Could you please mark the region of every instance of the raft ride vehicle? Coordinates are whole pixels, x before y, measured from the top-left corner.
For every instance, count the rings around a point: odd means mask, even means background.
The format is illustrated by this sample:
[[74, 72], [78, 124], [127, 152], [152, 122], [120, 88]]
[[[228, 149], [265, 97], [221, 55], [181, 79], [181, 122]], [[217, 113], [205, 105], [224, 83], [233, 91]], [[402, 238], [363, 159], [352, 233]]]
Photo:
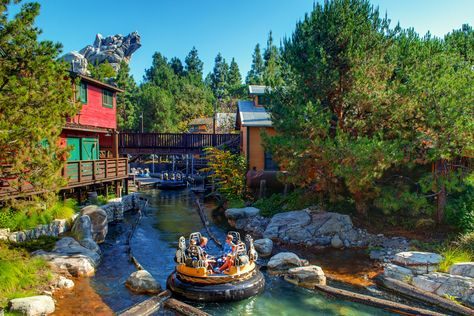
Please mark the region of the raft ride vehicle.
[[234, 247], [231, 255], [233, 263], [225, 271], [219, 271], [216, 267], [209, 264], [214, 258], [207, 254], [199, 245], [202, 236], [199, 232], [190, 234], [187, 244], [184, 237], [180, 237], [178, 247], [175, 258], [176, 264], [175, 271], [167, 278], [167, 286], [174, 295], [193, 301], [210, 302], [236, 301], [248, 298], [259, 294], [264, 288], [265, 284], [265, 280], [256, 263], [258, 255], [253, 245], [253, 238], [249, 235], [246, 236], [246, 242], [241, 241], [239, 232], [231, 232], [227, 233], [233, 236]]
[[158, 177], [159, 181], [156, 183], [155, 187], [161, 190], [177, 190], [186, 188], [188, 184], [186, 178], [186, 176], [180, 172], [163, 172]]

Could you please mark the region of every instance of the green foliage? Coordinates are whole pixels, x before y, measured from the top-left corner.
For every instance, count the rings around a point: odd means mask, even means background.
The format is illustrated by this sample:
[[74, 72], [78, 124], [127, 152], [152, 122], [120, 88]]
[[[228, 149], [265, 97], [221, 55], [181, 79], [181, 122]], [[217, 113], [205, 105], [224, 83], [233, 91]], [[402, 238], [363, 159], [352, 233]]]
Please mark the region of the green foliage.
[[9, 249], [6, 244], [0, 243], [0, 306], [5, 307], [9, 299], [34, 295], [39, 293], [40, 288], [48, 284], [52, 277], [46, 262], [42, 259], [38, 258], [31, 258], [27, 251], [20, 249]]
[[281, 74], [280, 63], [280, 57], [279, 52], [277, 48], [273, 43], [272, 31], [270, 31], [267, 42], [267, 46], [263, 55], [264, 61], [264, 68], [262, 78], [263, 82], [266, 86], [275, 87], [279, 86], [283, 83]]
[[[66, 121], [66, 117], [74, 116], [80, 108], [79, 103], [74, 103], [67, 65], [57, 59], [61, 51], [61, 44], [38, 40], [39, 30], [35, 25], [35, 20], [39, 13], [40, 7], [38, 3], [25, 3], [14, 17], [9, 16], [10, 4], [20, 2], [6, 0], [0, 6], [0, 45], [2, 52], [0, 56], [0, 174], [9, 175], [17, 180], [10, 184], [15, 188], [30, 182], [38, 191], [59, 189], [64, 183], [61, 173], [65, 161], [56, 158], [65, 155], [66, 149], [59, 146], [59, 136]], [[8, 203], [16, 203], [13, 199]]]
[[139, 127], [139, 111], [137, 104], [138, 88], [133, 77], [129, 73], [130, 69], [128, 64], [126, 62], [122, 61], [118, 72], [115, 81], [118, 87], [125, 91], [117, 94], [117, 123], [120, 130], [137, 130]]
[[29, 252], [30, 253], [39, 250], [52, 251], [55, 246], [55, 244], [58, 240], [58, 238], [57, 237], [47, 236], [40, 236], [39, 238], [32, 240], [27, 241], [20, 243], [15, 243], [10, 245], [10, 248], [19, 249], [23, 249]]
[[300, 210], [320, 203], [319, 198], [312, 193], [299, 189], [286, 195], [280, 194], [274, 194], [267, 198], [263, 198], [256, 201], [254, 204], [255, 207], [260, 209], [263, 216], [270, 217], [276, 214], [281, 212], [285, 212], [295, 210]]
[[474, 257], [474, 232], [469, 232], [471, 233], [467, 233], [460, 235], [456, 241], [455, 240], [455, 245], [460, 249], [469, 253]]
[[[315, 6], [313, 12], [297, 25], [293, 35], [284, 41], [279, 64], [279, 71], [286, 85], [272, 90], [272, 104], [269, 108], [277, 135], [265, 140], [276, 161], [288, 171], [288, 181], [323, 194], [330, 203], [343, 199], [354, 201], [356, 210], [363, 216], [370, 209], [379, 209], [388, 214], [432, 215], [434, 208], [433, 197], [440, 195], [445, 189], [448, 195], [460, 191], [463, 175], [445, 172], [449, 163], [474, 147], [474, 109], [471, 105], [474, 92], [472, 63], [464, 61], [463, 54], [430, 35], [421, 38], [412, 30], [403, 30], [399, 27], [391, 28], [387, 17], [381, 17], [377, 9], [366, 0], [332, 0]], [[266, 49], [267, 56], [276, 55], [278, 51]], [[430, 165], [435, 163], [439, 167], [433, 173]]]
[[185, 68], [177, 57], [172, 58], [170, 62], [163, 55], [158, 52], [154, 54], [152, 66], [147, 70], [144, 78], [144, 82], [140, 87], [136, 100], [139, 110], [144, 114], [144, 130], [152, 132], [182, 132], [187, 130], [189, 121], [197, 117], [209, 116], [212, 112], [213, 95], [211, 90], [202, 82], [202, 62], [198, 56], [197, 51], [194, 47], [185, 59]]
[[228, 151], [210, 147], [205, 149], [206, 154], [208, 161], [208, 167], [203, 170], [206, 172], [212, 172], [210, 176], [215, 182], [218, 192], [228, 201], [242, 201], [246, 196], [246, 183], [245, 179], [246, 167], [246, 162], [244, 157], [239, 154], [234, 154]]
[[254, 52], [252, 58], [252, 63], [251, 68], [247, 75], [246, 79], [246, 83], [250, 85], [259, 85], [263, 84], [264, 63], [263, 61], [259, 44], [258, 43], [255, 47]]
[[103, 62], [105, 63], [95, 64], [97, 65], [89, 64], [88, 63], [88, 68], [91, 77], [104, 82], [108, 79], [112, 79], [116, 77], [117, 73], [113, 67], [112, 67], [108, 61]]
[[474, 232], [474, 187], [468, 184], [463, 191], [454, 195], [449, 197], [446, 209], [446, 219], [447, 223], [452, 225], [456, 227], [460, 230], [466, 233]]
[[55, 219], [69, 219], [73, 214], [79, 210], [76, 200], [68, 199], [64, 201], [57, 201], [54, 203], [49, 205], [45, 204], [41, 201], [37, 201], [34, 203], [19, 205], [19, 208], [4, 208], [0, 209], [0, 228], [9, 228], [13, 231], [31, 229], [41, 224], [48, 224]]
[[474, 258], [472, 254], [460, 248], [456, 247], [448, 247], [446, 248], [441, 250], [440, 254], [443, 258], [443, 259], [440, 263], [439, 267], [439, 271], [444, 272], [448, 272], [450, 266], [456, 263], [467, 262], [471, 262]]

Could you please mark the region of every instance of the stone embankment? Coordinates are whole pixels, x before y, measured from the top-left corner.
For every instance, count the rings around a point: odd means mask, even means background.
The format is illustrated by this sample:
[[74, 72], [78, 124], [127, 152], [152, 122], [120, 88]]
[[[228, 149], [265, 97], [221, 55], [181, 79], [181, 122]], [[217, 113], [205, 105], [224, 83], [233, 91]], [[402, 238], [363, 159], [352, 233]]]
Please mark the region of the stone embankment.
[[270, 240], [293, 244], [339, 248], [364, 247], [369, 247], [373, 248], [370, 255], [372, 259], [388, 262], [396, 253], [408, 250], [409, 243], [405, 238], [399, 237], [390, 238], [381, 234], [377, 235], [369, 234], [366, 230], [354, 227], [350, 216], [333, 212], [327, 212], [309, 208], [303, 210], [278, 213], [271, 218], [260, 217], [260, 210], [253, 207], [241, 208], [226, 209], [225, 213], [230, 225], [239, 230], [243, 230], [250, 233], [256, 237], [262, 237]]
[[[419, 290], [438, 295], [442, 300], [447, 298], [461, 302], [474, 309], [474, 262], [459, 263], [452, 265], [449, 269], [449, 273], [437, 272], [439, 265], [443, 258], [438, 254], [434, 253], [411, 251], [396, 253], [390, 264], [386, 264], [383, 273], [383, 277], [400, 281], [410, 285]], [[474, 315], [474, 310], [471, 311]]]
[[[123, 213], [143, 206], [144, 201], [139, 198], [137, 194], [132, 194], [119, 199], [115, 199], [103, 206], [90, 205], [83, 208], [80, 213], [69, 220], [57, 220], [49, 225], [41, 225], [32, 230], [12, 233], [6, 230], [0, 231], [0, 239], [5, 239], [11, 242], [22, 242], [44, 236], [58, 236], [71, 229], [71, 237], [64, 237], [58, 240], [51, 252], [39, 250], [32, 254], [42, 258], [52, 267], [55, 277], [50, 286], [51, 291], [45, 291], [43, 295], [11, 300], [8, 307], [11, 312], [27, 315], [46, 315], [54, 312], [55, 308], [54, 302], [51, 296], [57, 289], [70, 289], [74, 287], [74, 283], [69, 277], [89, 277], [95, 274], [96, 269], [101, 262], [101, 252], [98, 244], [104, 242], [108, 229], [108, 223], [117, 220], [123, 219]], [[148, 292], [155, 293], [159, 289], [159, 285], [148, 284], [146, 277], [144, 280], [135, 280], [150, 287]]]

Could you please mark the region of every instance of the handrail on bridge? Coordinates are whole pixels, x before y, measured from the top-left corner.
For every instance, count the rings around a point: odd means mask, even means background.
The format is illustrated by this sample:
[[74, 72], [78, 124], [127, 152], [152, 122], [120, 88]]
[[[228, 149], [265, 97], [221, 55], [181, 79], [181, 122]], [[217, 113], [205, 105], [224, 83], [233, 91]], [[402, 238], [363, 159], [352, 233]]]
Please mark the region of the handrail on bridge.
[[180, 133], [145, 133], [123, 132], [119, 134], [119, 148], [169, 148], [192, 149], [201, 149], [207, 147], [216, 147], [240, 138], [240, 134], [202, 134]]

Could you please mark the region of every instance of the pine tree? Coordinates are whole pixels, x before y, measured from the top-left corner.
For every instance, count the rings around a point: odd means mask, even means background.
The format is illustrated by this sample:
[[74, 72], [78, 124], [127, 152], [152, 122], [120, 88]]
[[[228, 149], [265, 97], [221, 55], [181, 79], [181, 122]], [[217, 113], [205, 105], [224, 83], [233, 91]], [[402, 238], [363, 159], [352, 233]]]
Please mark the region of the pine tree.
[[64, 63], [57, 60], [62, 48], [60, 44], [47, 41], [38, 42], [39, 29], [35, 27], [35, 19], [39, 15], [40, 5], [36, 3], [25, 3], [14, 18], [9, 18], [8, 13], [9, 6], [18, 1], [3, 1], [0, 8], [0, 67], [0, 174], [5, 175], [9, 174], [17, 177], [17, 184], [31, 183], [37, 191], [58, 189], [65, 183], [60, 173], [64, 165], [64, 159], [58, 159], [66, 156], [66, 149], [59, 146], [59, 136], [66, 121], [66, 117], [74, 116], [79, 111], [79, 104], [72, 102], [73, 98], [70, 78], [68, 74], [68, 66]]
[[175, 92], [177, 88], [177, 84], [178, 78], [168, 63], [166, 58], [160, 52], [155, 52], [153, 56], [152, 66], [150, 68], [145, 70], [145, 74], [144, 78], [145, 82], [149, 82], [154, 84], [154, 85], [163, 89], [169, 91]]
[[259, 44], [256, 44], [253, 55], [251, 56], [253, 57], [252, 62], [251, 68], [247, 75], [246, 79], [246, 83], [249, 84], [258, 85], [263, 84], [263, 80], [264, 64], [261, 53], [260, 46]]
[[180, 77], [184, 75], [184, 69], [183, 65], [181, 61], [178, 57], [173, 57], [170, 61], [169, 63], [175, 74]]
[[267, 46], [264, 53], [264, 68], [262, 78], [263, 76], [263, 83], [268, 86], [275, 87], [282, 83], [281, 78], [280, 63], [280, 59], [279, 52], [277, 48], [273, 43], [273, 39], [272, 32], [270, 31], [267, 42]]
[[234, 88], [240, 86], [242, 83], [242, 79], [238, 65], [234, 58], [232, 58], [232, 60], [230, 64], [228, 78], [228, 82], [229, 86]]
[[104, 82], [110, 79], [114, 79], [115, 78], [117, 74], [115, 70], [110, 64], [108, 61], [104, 61], [106, 62], [96, 65], [88, 64], [88, 69], [90, 73], [90, 77], [94, 78], [100, 81]]
[[199, 59], [197, 48], [193, 47], [186, 57], [185, 60], [185, 70], [186, 74], [190, 79], [193, 83], [198, 83], [202, 82], [203, 72], [203, 62]]
[[215, 63], [211, 77], [211, 88], [216, 98], [221, 100], [225, 100], [229, 97], [228, 86], [228, 77], [229, 67], [225, 60], [219, 52], [215, 59]]
[[138, 115], [139, 117], [137, 106], [136, 104], [137, 100], [138, 89], [135, 82], [133, 78], [129, 73], [129, 66], [126, 62], [122, 61], [115, 81], [116, 81], [117, 86], [125, 92], [117, 94], [117, 120], [118, 126], [120, 130], [135, 130], [138, 126]]

